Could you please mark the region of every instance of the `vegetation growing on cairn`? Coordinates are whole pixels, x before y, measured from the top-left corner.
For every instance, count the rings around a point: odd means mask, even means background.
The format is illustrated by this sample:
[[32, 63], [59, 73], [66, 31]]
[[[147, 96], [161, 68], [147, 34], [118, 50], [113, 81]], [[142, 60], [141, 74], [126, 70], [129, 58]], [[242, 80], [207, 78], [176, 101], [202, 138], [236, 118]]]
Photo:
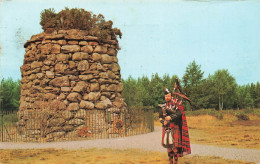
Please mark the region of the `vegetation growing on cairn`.
[[99, 37], [101, 39], [107, 39], [108, 36], [111, 35], [112, 39], [116, 39], [116, 36], [120, 36], [118, 37], [121, 38], [122, 34], [120, 30], [117, 28], [112, 28], [113, 23], [111, 20], [107, 21], [105, 19], [103, 15], [102, 14], [96, 15], [91, 12], [87, 11], [83, 9], [75, 8], [70, 9], [66, 7], [66, 8], [58, 13], [57, 14], [53, 8], [43, 10], [41, 13], [41, 21], [40, 23], [44, 31], [51, 28], [58, 30], [63, 29], [63, 30], [74, 29], [85, 30], [89, 31], [89, 34], [93, 36]]

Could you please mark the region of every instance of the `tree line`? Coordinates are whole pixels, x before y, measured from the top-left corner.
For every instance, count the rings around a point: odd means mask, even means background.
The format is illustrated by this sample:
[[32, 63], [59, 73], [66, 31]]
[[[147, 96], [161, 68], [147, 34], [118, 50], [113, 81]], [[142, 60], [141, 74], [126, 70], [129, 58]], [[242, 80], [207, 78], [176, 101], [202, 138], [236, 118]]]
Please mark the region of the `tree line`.
[[[245, 109], [260, 108], [260, 82], [243, 85], [238, 85], [235, 80], [235, 78], [231, 76], [227, 69], [218, 70], [212, 75], [208, 75], [208, 77], [204, 78], [203, 77], [204, 72], [201, 70], [201, 66], [192, 61], [186, 68], [185, 73], [181, 79], [176, 75], [170, 76], [166, 74], [161, 77], [157, 73], [152, 75], [150, 78], [143, 76], [135, 79], [131, 75], [126, 79], [122, 79], [124, 86], [124, 97], [128, 106], [148, 106], [157, 107], [158, 104], [164, 103], [164, 93], [163, 88], [166, 87], [172, 92], [176, 77], [180, 80], [183, 92], [192, 100], [192, 106], [185, 102], [184, 105], [186, 110], [195, 110], [203, 108], [206, 109], [211, 108], [220, 110], [231, 109]], [[19, 106], [20, 94], [20, 88], [21, 84], [19, 79], [15, 81], [9, 77], [8, 79], [2, 79], [0, 89], [0, 101], [3, 105], [3, 110], [17, 110]]]
[[153, 74], [150, 79], [146, 76], [140, 77], [136, 79], [130, 76], [126, 79], [123, 79], [124, 87], [124, 95], [126, 103], [130, 106], [151, 106], [155, 107], [159, 104], [164, 103], [164, 93], [163, 88], [166, 87], [172, 92], [176, 77], [181, 81], [182, 90], [192, 102], [192, 106], [187, 103], [184, 103], [185, 108], [188, 110], [195, 110], [203, 108], [207, 109], [211, 108], [220, 110], [227, 109], [245, 109], [260, 108], [260, 83], [258, 82], [255, 84], [253, 83], [241, 86], [237, 84], [234, 77], [229, 73], [227, 69], [218, 70], [212, 75], [208, 75], [207, 79], [202, 77], [204, 73], [201, 69], [201, 66], [197, 64], [193, 60], [186, 68], [185, 73], [181, 79], [176, 75], [170, 76], [166, 74], [161, 77], [157, 74], [159, 73]]

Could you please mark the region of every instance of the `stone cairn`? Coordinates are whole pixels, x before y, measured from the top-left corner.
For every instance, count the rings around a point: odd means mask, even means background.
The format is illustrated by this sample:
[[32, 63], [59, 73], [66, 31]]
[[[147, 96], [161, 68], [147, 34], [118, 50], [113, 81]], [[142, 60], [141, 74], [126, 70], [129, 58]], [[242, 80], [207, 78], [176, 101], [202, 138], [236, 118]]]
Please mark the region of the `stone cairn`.
[[88, 31], [73, 29], [68, 30], [53, 30], [50, 32], [46, 31], [37, 35], [33, 35], [25, 44], [26, 52], [24, 56], [24, 61], [21, 67], [22, 78], [21, 83], [21, 92], [20, 105], [18, 115], [18, 128], [21, 135], [29, 139], [46, 138], [48, 142], [56, 139], [54, 138], [59, 138], [74, 137], [78, 135], [78, 131], [85, 127], [92, 133], [110, 133], [114, 132], [113, 127], [115, 117], [120, 120], [117, 124], [121, 123], [121, 129], [124, 125], [123, 120], [126, 107], [122, 93], [123, 89], [123, 85], [121, 81], [120, 68], [118, 64], [117, 51], [119, 48], [117, 39], [109, 37], [106, 41], [100, 39], [94, 36], [89, 36]]

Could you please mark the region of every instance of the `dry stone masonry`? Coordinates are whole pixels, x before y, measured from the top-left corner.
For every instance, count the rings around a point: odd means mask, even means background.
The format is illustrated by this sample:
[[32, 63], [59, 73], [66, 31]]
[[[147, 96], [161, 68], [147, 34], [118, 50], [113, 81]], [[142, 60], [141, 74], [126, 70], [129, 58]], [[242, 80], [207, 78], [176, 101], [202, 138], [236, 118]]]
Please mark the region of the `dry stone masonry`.
[[110, 36], [106, 41], [102, 41], [97, 37], [93, 36], [89, 36], [88, 31], [84, 31], [75, 29], [69, 30], [54, 30], [50, 32], [47, 31], [37, 35], [32, 36], [30, 40], [25, 43], [26, 52], [24, 56], [24, 61], [21, 67], [22, 78], [21, 83], [21, 94], [19, 112], [19, 120], [18, 124], [21, 134], [34, 138], [45, 137], [50, 140], [56, 137], [64, 137], [78, 134], [78, 130], [84, 126], [88, 127], [93, 133], [100, 133], [99, 129], [103, 129], [108, 133], [112, 131], [113, 125], [111, 118], [117, 118], [119, 119], [123, 117], [123, 111], [127, 110], [122, 93], [123, 89], [123, 85], [121, 81], [120, 68], [118, 64], [117, 52], [119, 48], [117, 39]]

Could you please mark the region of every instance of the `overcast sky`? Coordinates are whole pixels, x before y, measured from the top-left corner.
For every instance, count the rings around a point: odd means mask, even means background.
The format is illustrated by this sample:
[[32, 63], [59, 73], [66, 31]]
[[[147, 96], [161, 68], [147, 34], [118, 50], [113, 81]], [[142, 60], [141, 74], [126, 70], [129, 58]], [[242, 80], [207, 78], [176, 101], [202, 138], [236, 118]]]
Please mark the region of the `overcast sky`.
[[240, 85], [260, 81], [260, 5], [260, 0], [244, 1], [192, 1], [148, 0], [112, 0], [108, 1], [94, 0], [70, 0], [66, 1], [62, 0], [5, 0], [0, 3], [0, 69], [1, 77], [17, 79], [21, 79], [20, 66], [22, 65], [25, 51], [23, 44], [30, 39], [31, 35], [43, 32], [40, 25], [40, 14], [43, 9], [53, 8], [58, 12], [66, 7], [72, 8], [76, 7], [91, 11], [95, 14], [103, 14], [106, 20], [113, 20], [114, 26], [122, 30], [123, 36], [119, 42], [121, 49], [118, 54], [122, 77], [126, 78], [130, 75], [136, 78], [145, 75], [149, 77], [154, 73], [158, 72], [161, 77], [165, 74], [173, 75], [176, 74], [181, 78], [185, 72], [186, 67], [194, 60], [201, 66], [205, 78], [219, 69], [227, 69]]

